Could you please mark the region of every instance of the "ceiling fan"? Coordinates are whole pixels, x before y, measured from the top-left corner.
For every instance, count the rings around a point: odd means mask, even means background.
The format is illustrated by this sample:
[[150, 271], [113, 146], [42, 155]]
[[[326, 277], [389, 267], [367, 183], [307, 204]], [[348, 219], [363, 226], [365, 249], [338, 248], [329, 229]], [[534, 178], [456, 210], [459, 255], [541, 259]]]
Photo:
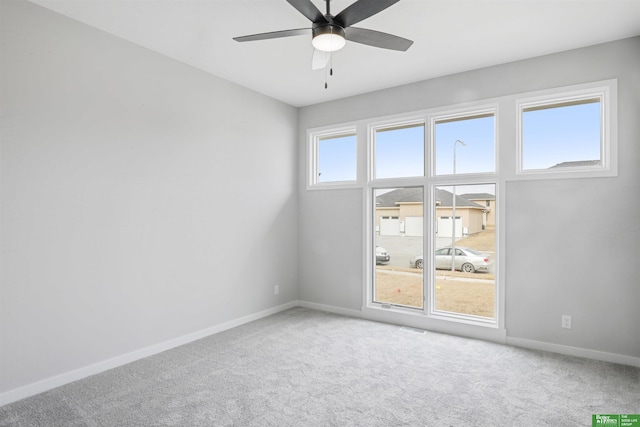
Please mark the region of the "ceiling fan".
[[330, 12], [330, 0], [326, 0], [326, 14], [322, 14], [318, 8], [309, 0], [286, 0], [313, 23], [311, 28], [292, 29], [244, 36], [233, 38], [239, 42], [243, 42], [295, 36], [312, 35], [312, 44], [315, 48], [312, 64], [314, 70], [326, 67], [329, 61], [331, 52], [339, 50], [346, 45], [346, 40], [375, 47], [399, 51], [405, 51], [412, 45], [413, 41], [387, 33], [351, 26], [378, 13], [398, 2], [400, 0], [359, 0], [352, 4], [334, 17]]

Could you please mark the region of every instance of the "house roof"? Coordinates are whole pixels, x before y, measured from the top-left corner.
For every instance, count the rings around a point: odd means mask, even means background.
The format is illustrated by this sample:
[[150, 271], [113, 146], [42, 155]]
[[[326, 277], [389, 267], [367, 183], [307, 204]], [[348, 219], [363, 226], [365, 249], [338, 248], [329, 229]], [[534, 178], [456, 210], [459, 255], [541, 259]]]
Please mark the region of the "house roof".
[[467, 193], [459, 196], [468, 200], [495, 200], [495, 195], [488, 193]]
[[559, 163], [553, 166], [549, 167], [549, 169], [556, 168], [572, 167], [593, 166], [597, 166], [601, 164], [600, 160], [583, 160], [579, 161], [568, 161]]
[[[420, 186], [415, 188], [401, 188], [390, 191], [381, 195], [376, 198], [376, 207], [395, 207], [402, 203], [423, 203], [423, 190]], [[441, 203], [437, 205], [441, 207], [452, 206], [453, 204], [453, 197], [452, 193], [441, 189], [436, 189], [436, 201]], [[463, 207], [484, 208], [483, 206], [460, 196], [456, 196], [456, 207]]]

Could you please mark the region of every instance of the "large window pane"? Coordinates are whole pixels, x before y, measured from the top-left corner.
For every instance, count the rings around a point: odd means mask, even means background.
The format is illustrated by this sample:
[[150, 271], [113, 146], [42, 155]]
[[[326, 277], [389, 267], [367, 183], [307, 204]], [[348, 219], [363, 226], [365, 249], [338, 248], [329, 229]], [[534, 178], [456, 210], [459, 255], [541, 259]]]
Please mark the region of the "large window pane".
[[480, 185], [440, 186], [435, 188], [434, 197], [434, 253], [424, 265], [428, 265], [435, 276], [435, 311], [491, 318], [495, 318], [495, 262], [497, 258], [495, 233], [496, 223], [496, 193], [494, 184]]
[[412, 187], [410, 188], [382, 189], [374, 189], [374, 198], [375, 231], [374, 240], [375, 244], [374, 301], [379, 303], [419, 308], [423, 308], [423, 273], [421, 263], [415, 264], [421, 256], [423, 249], [423, 187]]
[[481, 115], [451, 119], [435, 120], [435, 175], [495, 172], [495, 117], [492, 113]]
[[375, 179], [387, 178], [424, 176], [424, 123], [416, 124], [380, 129], [376, 129], [374, 139], [375, 162], [374, 175]]
[[522, 170], [532, 170], [551, 169], [581, 167], [601, 167], [601, 104], [599, 98], [568, 102], [549, 104], [524, 108], [522, 112]]

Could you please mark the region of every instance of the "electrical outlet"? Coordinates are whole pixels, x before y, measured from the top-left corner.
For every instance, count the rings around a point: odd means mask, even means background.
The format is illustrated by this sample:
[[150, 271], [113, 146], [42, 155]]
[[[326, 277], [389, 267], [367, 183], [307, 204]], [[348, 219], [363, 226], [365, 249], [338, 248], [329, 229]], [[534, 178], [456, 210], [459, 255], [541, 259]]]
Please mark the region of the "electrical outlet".
[[274, 295], [279, 295], [279, 285], [275, 285], [274, 288]]
[[570, 315], [562, 315], [562, 328], [564, 328], [571, 329], [572, 319]]

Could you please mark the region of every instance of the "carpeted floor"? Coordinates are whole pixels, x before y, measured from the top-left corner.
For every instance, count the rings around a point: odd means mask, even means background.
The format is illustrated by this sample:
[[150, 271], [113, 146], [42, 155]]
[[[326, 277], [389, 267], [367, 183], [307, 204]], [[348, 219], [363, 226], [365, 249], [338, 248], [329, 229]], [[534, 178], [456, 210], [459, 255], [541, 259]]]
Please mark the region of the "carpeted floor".
[[640, 369], [590, 360], [516, 348], [329, 314], [301, 308], [296, 308], [0, 408], [1, 426], [392, 426], [591, 426], [592, 414], [640, 413]]

